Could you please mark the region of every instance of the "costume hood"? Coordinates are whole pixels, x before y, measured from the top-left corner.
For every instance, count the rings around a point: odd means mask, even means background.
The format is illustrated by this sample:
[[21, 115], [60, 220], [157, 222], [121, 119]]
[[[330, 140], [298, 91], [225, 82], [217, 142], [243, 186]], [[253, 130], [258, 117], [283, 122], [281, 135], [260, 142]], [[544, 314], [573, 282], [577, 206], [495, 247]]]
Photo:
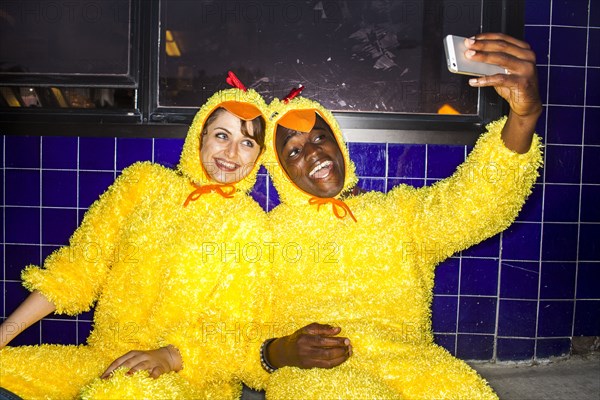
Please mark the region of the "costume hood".
[[[196, 186], [219, 185], [207, 173], [201, 161], [201, 135], [206, 121], [213, 111], [220, 107], [224, 108], [240, 118], [247, 121], [262, 115], [267, 123], [266, 114], [267, 106], [262, 96], [252, 89], [245, 90], [238, 88], [233, 88], [220, 91], [211, 96], [196, 114], [187, 134], [178, 166], [178, 170], [192, 181]], [[254, 164], [242, 167], [251, 168], [250, 173], [244, 178], [232, 184], [237, 191], [248, 193], [255, 184], [257, 172], [261, 163], [264, 151], [259, 156]], [[266, 140], [264, 145], [268, 147]]]
[[281, 201], [292, 206], [323, 203], [313, 201], [318, 198], [302, 190], [292, 181], [279, 162], [275, 144], [275, 136], [278, 125], [301, 131], [310, 131], [314, 125], [316, 117], [310, 111], [317, 112], [329, 126], [342, 153], [345, 165], [345, 173], [344, 184], [340, 194], [336, 195], [334, 199], [339, 200], [341, 194], [353, 188], [358, 180], [355, 174], [355, 167], [349, 156], [349, 153], [340, 128], [333, 114], [315, 101], [300, 97], [296, 97], [291, 100], [274, 99], [269, 106], [269, 110], [265, 142], [266, 146], [265, 165], [272, 179]]

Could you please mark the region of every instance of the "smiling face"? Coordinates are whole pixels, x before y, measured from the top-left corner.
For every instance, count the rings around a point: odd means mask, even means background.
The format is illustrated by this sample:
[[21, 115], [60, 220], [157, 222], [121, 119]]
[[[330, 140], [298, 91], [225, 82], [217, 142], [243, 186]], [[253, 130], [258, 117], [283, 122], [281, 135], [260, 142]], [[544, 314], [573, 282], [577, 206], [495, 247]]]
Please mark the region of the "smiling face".
[[343, 156], [336, 139], [328, 125], [321, 117], [317, 115], [316, 122], [310, 132], [301, 132], [289, 129], [279, 125], [277, 129], [275, 143], [279, 161], [289, 177], [299, 188], [311, 195], [324, 198], [333, 197], [340, 193], [344, 185], [345, 171], [345, 165]]
[[[261, 151], [261, 147], [254, 138], [258, 134], [253, 130], [258, 126], [250, 121], [243, 121], [228, 111], [222, 108], [216, 110], [207, 120], [206, 126], [202, 136], [201, 157], [202, 164], [210, 178], [220, 183], [233, 183], [244, 179], [251, 171]], [[246, 130], [248, 135], [243, 134]]]

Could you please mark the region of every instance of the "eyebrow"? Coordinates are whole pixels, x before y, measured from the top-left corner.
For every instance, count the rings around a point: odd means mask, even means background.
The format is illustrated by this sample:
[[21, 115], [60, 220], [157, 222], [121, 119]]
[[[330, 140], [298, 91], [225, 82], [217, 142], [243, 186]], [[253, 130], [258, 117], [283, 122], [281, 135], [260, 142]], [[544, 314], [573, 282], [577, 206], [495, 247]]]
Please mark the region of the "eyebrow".
[[290, 132], [285, 138], [283, 143], [282, 148], [286, 148], [285, 147], [288, 142], [288, 141], [292, 139], [292, 137], [299, 135], [300, 133], [296, 131], [292, 131], [294, 132]]
[[230, 135], [232, 135], [231, 131], [226, 128], [219, 126], [215, 126], [213, 129], [213, 131], [217, 129], [218, 129], [222, 130], [226, 132]]

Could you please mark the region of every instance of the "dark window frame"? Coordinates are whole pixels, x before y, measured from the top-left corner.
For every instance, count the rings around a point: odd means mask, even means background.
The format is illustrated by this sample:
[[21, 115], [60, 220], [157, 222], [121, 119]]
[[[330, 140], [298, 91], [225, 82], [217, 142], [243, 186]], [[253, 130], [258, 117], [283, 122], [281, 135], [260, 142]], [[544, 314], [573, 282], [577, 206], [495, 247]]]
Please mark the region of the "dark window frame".
[[[134, 88], [137, 92], [134, 109], [104, 110], [67, 109], [63, 110], [33, 109], [0, 109], [0, 134], [144, 137], [183, 137], [197, 109], [158, 106], [158, 66], [156, 62], [160, 49], [160, 0], [132, 0], [131, 65], [129, 77], [117, 76], [107, 77], [38, 75], [15, 77], [0, 76], [1, 86], [37, 86]], [[508, 111], [506, 103], [490, 88], [478, 89], [478, 115], [387, 114], [334, 112], [349, 141], [418, 143], [473, 144], [486, 123], [499, 117]], [[482, 31], [501, 31], [516, 37], [522, 37], [524, 22], [524, 0], [483, 0]]]

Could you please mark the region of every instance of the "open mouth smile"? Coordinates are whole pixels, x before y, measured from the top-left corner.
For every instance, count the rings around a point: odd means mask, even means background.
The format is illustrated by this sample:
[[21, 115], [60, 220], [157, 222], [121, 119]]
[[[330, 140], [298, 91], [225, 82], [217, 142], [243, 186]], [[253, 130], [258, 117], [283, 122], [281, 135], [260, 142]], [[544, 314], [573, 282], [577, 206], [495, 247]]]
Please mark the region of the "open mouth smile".
[[227, 172], [232, 172], [238, 169], [239, 168], [239, 164], [232, 162], [230, 162], [224, 159], [220, 158], [214, 158], [215, 162], [215, 165], [220, 169]]
[[333, 162], [329, 160], [325, 161], [321, 161], [317, 162], [316, 166], [309, 172], [308, 176], [312, 179], [323, 179], [329, 176], [333, 168]]

